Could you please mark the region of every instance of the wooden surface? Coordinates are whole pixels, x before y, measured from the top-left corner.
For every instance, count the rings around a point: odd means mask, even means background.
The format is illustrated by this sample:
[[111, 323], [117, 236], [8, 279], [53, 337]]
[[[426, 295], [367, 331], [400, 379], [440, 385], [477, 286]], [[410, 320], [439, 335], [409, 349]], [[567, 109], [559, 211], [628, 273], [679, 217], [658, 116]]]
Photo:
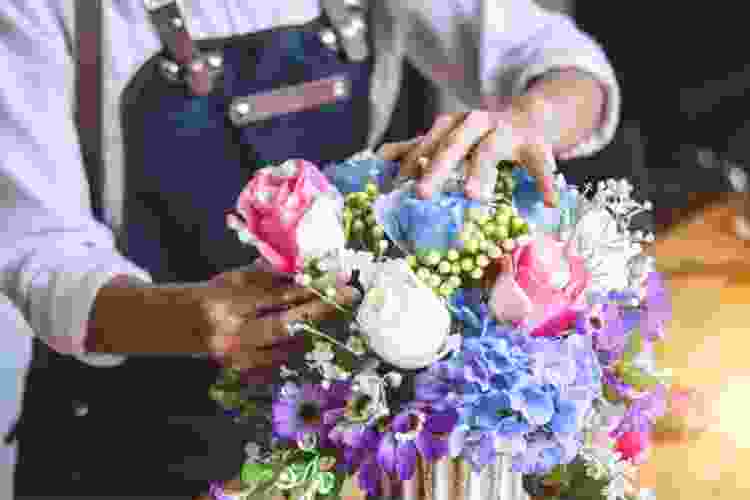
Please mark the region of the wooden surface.
[[691, 442], [664, 444], [654, 449], [650, 462], [641, 469], [641, 481], [644, 486], [655, 487], [658, 500], [703, 500], [714, 498], [733, 500], [750, 499], [750, 306], [750, 243], [739, 240], [732, 234], [733, 217], [738, 206], [737, 198], [706, 207], [690, 220], [674, 228], [653, 246], [652, 251], [660, 265], [668, 269], [668, 283], [673, 299], [673, 319], [667, 333], [666, 348], [659, 353], [661, 366], [672, 367], [676, 382], [702, 391], [708, 402], [708, 429]]

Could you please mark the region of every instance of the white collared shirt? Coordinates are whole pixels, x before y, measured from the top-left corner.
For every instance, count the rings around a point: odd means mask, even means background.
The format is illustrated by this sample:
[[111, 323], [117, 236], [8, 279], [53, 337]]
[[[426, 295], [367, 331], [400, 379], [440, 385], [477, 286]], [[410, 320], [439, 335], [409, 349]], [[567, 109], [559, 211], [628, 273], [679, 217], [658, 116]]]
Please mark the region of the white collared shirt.
[[[116, 250], [110, 229], [92, 219], [88, 189], [73, 119], [75, 65], [68, 41], [76, 39], [72, 24], [72, 0], [5, 0], [0, 7], [0, 206], [0, 291], [10, 297], [23, 313], [36, 335], [60, 352], [72, 354], [88, 363], [105, 366], [119, 363], [120, 357], [87, 355], [82, 348], [89, 311], [99, 288], [116, 275], [125, 274], [149, 280], [148, 274], [128, 261]], [[612, 70], [602, 50], [565, 16], [541, 9], [533, 0], [455, 0], [432, 2], [421, 0], [387, 0], [394, 17], [405, 20], [405, 56], [442, 89], [456, 96], [469, 108], [480, 108], [483, 96], [521, 94], [531, 80], [553, 69], [574, 67], [597, 77], [607, 92], [607, 114], [598, 130], [569, 156], [585, 155], [598, 151], [612, 139], [619, 118], [620, 92]], [[183, 0], [189, 30], [195, 38], [220, 37], [309, 21], [320, 14], [317, 0], [258, 2], [247, 0]], [[107, 38], [103, 52], [109, 78], [105, 86], [118, 95], [140, 66], [160, 50], [160, 43], [148, 19], [141, 0], [108, 0], [105, 19]], [[115, 174], [108, 184], [118, 190], [122, 183]], [[117, 142], [117, 134], [104, 134], [108, 140]]]

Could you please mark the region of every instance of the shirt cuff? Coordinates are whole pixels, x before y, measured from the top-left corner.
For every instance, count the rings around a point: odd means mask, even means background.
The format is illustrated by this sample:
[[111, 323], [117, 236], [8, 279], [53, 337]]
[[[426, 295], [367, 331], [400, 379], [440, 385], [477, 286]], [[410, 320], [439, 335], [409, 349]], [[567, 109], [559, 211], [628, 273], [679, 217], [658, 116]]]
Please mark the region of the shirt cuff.
[[573, 148], [559, 155], [560, 159], [566, 160], [581, 157], [591, 156], [599, 151], [612, 141], [619, 123], [621, 108], [621, 91], [614, 73], [609, 64], [599, 61], [595, 58], [583, 55], [555, 54], [545, 57], [544, 61], [530, 65], [521, 73], [515, 83], [513, 95], [522, 95], [533, 82], [550, 72], [563, 71], [573, 69], [586, 73], [597, 80], [605, 92], [605, 104], [600, 124], [588, 137]]
[[150, 275], [110, 250], [98, 252], [88, 252], [89, 255], [67, 256], [65, 269], [38, 273], [32, 283], [30, 311], [31, 323], [38, 335], [55, 351], [72, 356], [86, 364], [99, 367], [112, 367], [121, 364], [127, 357], [105, 354], [95, 354], [86, 352], [85, 347], [89, 316], [99, 290], [113, 279], [121, 275], [129, 276], [150, 283]]

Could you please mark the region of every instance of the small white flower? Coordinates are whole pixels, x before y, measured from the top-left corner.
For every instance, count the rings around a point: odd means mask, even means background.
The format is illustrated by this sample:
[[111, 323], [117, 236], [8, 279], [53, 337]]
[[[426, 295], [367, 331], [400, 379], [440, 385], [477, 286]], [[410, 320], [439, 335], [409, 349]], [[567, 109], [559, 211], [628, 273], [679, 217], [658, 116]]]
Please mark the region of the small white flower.
[[386, 394], [386, 383], [384, 379], [371, 370], [367, 370], [356, 375], [353, 382], [352, 389], [355, 393], [366, 398], [366, 404], [363, 413], [368, 419], [373, 420], [390, 415]]
[[270, 171], [273, 176], [280, 178], [291, 178], [295, 177], [298, 173], [298, 168], [295, 160], [287, 160], [279, 165], [270, 167]]
[[284, 378], [288, 378], [298, 376], [299, 374], [298, 372], [290, 369], [285, 365], [281, 365], [280, 372], [281, 377]]
[[384, 377], [385, 382], [391, 387], [396, 388], [400, 387], [403, 380], [403, 376], [400, 373], [392, 371], [392, 372], [387, 373]]
[[637, 500], [656, 500], [656, 494], [654, 490], [646, 488], [641, 488], [638, 494]]
[[248, 442], [245, 447], [245, 454], [248, 461], [254, 461], [258, 460], [261, 456], [261, 450], [260, 446], [256, 443], [252, 442]]

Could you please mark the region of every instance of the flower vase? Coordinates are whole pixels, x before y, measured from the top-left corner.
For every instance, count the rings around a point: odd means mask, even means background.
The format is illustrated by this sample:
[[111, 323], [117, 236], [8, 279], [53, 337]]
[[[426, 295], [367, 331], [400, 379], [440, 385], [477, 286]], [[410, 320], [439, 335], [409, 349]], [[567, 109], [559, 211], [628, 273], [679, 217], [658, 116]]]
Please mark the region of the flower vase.
[[445, 459], [435, 464], [419, 463], [414, 479], [403, 483], [400, 500], [530, 500], [523, 488], [521, 473], [511, 471], [511, 458], [503, 455], [493, 464], [488, 465], [479, 473], [474, 472], [468, 464], [462, 461]]

